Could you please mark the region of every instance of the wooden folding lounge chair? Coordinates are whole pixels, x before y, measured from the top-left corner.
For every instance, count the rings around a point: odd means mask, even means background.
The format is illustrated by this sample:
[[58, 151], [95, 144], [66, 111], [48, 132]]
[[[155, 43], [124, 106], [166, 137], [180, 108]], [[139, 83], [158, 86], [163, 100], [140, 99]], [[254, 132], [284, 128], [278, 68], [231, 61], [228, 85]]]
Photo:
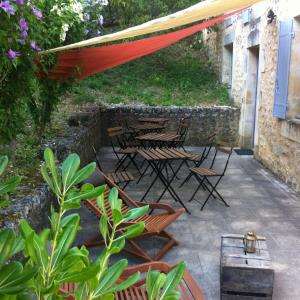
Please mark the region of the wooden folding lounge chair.
[[[120, 281], [124, 280], [138, 271], [142, 273], [141, 279], [131, 287], [121, 292], [115, 293], [115, 299], [131, 300], [135, 299], [142, 300], [148, 300], [145, 284], [145, 277], [144, 273], [148, 272], [150, 270], [154, 271], [158, 271], [166, 274], [173, 270], [171, 266], [163, 262], [152, 262], [134, 266], [126, 269], [122, 275]], [[204, 300], [204, 296], [201, 289], [195, 280], [189, 272], [185, 271], [182, 279], [177, 289], [180, 293], [181, 296], [180, 299], [185, 300]], [[76, 285], [71, 283], [65, 283], [61, 288], [61, 294], [72, 294], [76, 287]], [[70, 295], [67, 299], [66, 297], [65, 300], [73, 300], [74, 296]]]
[[[107, 185], [107, 188], [105, 192], [105, 200], [106, 210], [109, 211], [108, 216], [112, 218], [112, 214], [108, 200], [108, 196], [110, 188], [115, 187], [119, 189], [119, 198], [123, 200], [122, 212], [125, 213], [131, 208], [149, 205], [150, 210], [160, 210], [164, 211], [156, 214], [148, 214], [138, 219], [129, 222], [123, 225], [126, 226], [136, 222], [143, 221], [145, 224], [145, 230], [141, 235], [133, 239], [126, 240], [126, 246], [124, 251], [148, 261], [154, 261], [158, 260], [171, 248], [175, 245], [177, 245], [177, 242], [172, 235], [168, 233], [165, 229], [177, 219], [181, 214], [185, 212], [184, 208], [174, 210], [170, 205], [163, 204], [139, 202], [132, 199], [123, 191], [118, 188], [108, 177], [104, 175], [104, 178]], [[136, 239], [147, 238], [153, 236], [157, 236], [165, 238], [167, 241], [165, 245], [160, 249], [156, 255], [152, 256], [148, 255], [144, 249], [135, 242]], [[89, 210], [100, 219], [102, 215], [102, 213], [95, 200], [90, 200], [84, 202]], [[100, 234], [84, 243], [85, 247], [93, 247], [103, 245], [103, 240], [100, 239]]]
[[134, 180], [134, 179], [133, 175], [129, 172], [125, 170], [126, 171], [113, 172], [105, 173], [103, 170], [101, 166], [100, 162], [98, 158], [96, 149], [95, 149], [93, 145], [92, 147], [95, 157], [96, 162], [98, 167], [101, 172], [106, 174], [107, 177], [114, 183], [119, 186], [123, 184], [124, 185], [120, 187], [124, 190], [130, 182]]
[[[202, 205], [201, 210], [202, 210], [210, 198], [212, 197], [216, 199], [217, 198], [223, 202], [225, 206], [230, 207], [217, 190], [216, 188], [225, 174], [228, 165], [233, 149], [226, 147], [222, 147], [216, 146], [215, 153], [209, 168], [199, 167], [190, 168], [191, 174], [198, 180], [199, 184], [189, 201], [192, 201], [197, 193], [201, 187], [210, 192], [209, 193], [206, 199]], [[227, 154], [227, 159], [225, 163], [223, 171], [219, 172], [214, 169], [216, 157], [218, 152], [221, 152]], [[218, 178], [216, 182], [212, 183], [209, 179], [214, 177]]]

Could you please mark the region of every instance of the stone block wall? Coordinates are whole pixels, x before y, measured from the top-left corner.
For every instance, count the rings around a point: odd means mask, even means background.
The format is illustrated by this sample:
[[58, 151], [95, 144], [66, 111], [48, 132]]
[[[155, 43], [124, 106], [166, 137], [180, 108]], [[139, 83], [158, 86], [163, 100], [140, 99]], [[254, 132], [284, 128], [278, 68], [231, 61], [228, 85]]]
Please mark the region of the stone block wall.
[[[112, 127], [122, 124], [126, 121], [130, 124], [136, 123], [138, 118], [153, 116], [167, 118], [171, 119], [167, 124], [167, 131], [176, 131], [178, 127], [181, 118], [188, 118], [190, 125], [186, 140], [186, 145], [195, 146], [203, 144], [206, 140], [206, 138], [214, 133], [216, 134], [216, 142], [221, 141], [227, 142], [236, 145], [238, 131], [239, 113], [239, 109], [232, 107], [225, 106], [203, 107], [151, 107], [142, 105], [136, 106], [131, 106], [118, 105], [108, 107], [102, 110], [102, 119], [105, 125], [102, 128], [102, 132], [101, 136], [105, 137], [107, 127]], [[101, 142], [106, 145], [110, 145], [108, 140], [105, 139]]]

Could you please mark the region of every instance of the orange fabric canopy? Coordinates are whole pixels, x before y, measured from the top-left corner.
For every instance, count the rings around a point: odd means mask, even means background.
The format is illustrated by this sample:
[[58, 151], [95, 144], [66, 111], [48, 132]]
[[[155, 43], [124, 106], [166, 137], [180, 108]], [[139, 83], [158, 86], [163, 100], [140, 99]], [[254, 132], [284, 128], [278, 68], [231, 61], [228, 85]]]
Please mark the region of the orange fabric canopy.
[[104, 71], [152, 53], [168, 46], [215, 24], [220, 22], [229, 17], [240, 12], [242, 10], [238, 10], [215, 18], [205, 22], [177, 31], [131, 42], [120, 43], [112, 45], [99, 47], [65, 51], [58, 54], [58, 58], [57, 65], [50, 71], [49, 78], [56, 80], [61, 80], [74, 78], [79, 79], [83, 79], [96, 73]]

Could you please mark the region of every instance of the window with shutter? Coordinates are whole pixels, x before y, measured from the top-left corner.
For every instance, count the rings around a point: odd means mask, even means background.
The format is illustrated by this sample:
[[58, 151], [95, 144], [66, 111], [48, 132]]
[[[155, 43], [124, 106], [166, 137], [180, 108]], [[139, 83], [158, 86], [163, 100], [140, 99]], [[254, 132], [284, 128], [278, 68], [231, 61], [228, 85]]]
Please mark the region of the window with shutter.
[[281, 21], [280, 24], [278, 51], [277, 69], [276, 76], [275, 88], [274, 105], [273, 116], [282, 119], [286, 119], [286, 115], [288, 92], [289, 76], [290, 66], [291, 50], [291, 46], [293, 34], [293, 19], [288, 21]]

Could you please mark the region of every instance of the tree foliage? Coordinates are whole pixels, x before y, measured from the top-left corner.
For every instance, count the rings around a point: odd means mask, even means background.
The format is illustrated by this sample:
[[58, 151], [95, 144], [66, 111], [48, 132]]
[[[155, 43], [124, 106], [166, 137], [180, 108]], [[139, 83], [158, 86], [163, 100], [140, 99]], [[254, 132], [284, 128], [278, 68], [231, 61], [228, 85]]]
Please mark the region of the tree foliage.
[[175, 12], [188, 7], [194, 4], [199, 2], [199, 0], [125, 0], [110, 0], [108, 6], [104, 9], [105, 15], [105, 26], [118, 25], [125, 27], [131, 25], [137, 25], [155, 18], [167, 15], [171, 13]]

